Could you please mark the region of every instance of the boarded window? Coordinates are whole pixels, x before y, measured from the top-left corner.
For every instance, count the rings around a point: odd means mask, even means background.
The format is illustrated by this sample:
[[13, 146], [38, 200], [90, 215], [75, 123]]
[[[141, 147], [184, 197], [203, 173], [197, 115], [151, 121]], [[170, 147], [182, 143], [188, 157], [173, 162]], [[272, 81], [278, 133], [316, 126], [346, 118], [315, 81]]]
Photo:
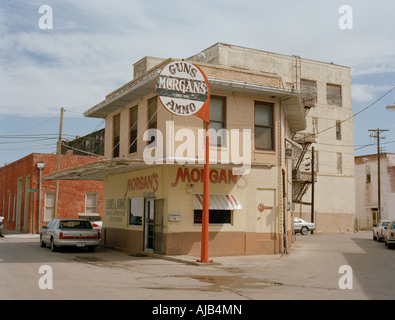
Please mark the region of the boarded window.
[[341, 87], [340, 85], [328, 84], [326, 85], [327, 99], [327, 104], [331, 105], [342, 106], [342, 100]]
[[317, 85], [316, 81], [301, 79], [301, 92], [302, 100], [305, 105], [312, 106], [317, 102]]
[[336, 121], [336, 138], [337, 140], [341, 140], [342, 139], [341, 130], [341, 121]]
[[342, 166], [342, 155], [341, 153], [337, 153], [337, 172], [338, 174], [342, 174], [343, 173]]

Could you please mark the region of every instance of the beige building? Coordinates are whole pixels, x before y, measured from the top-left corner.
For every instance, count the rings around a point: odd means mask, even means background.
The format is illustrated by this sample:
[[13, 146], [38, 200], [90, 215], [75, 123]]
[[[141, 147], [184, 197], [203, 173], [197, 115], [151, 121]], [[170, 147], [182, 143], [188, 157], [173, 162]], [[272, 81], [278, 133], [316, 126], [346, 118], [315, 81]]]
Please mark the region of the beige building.
[[[359, 227], [362, 229], [369, 229], [375, 225], [380, 220], [378, 212], [378, 169], [377, 154], [365, 155], [355, 157], [356, 201], [356, 207], [357, 217], [359, 221]], [[380, 155], [380, 182], [381, 204], [381, 219], [386, 220], [395, 220], [395, 154], [385, 153]]]
[[[283, 252], [292, 240], [292, 212], [304, 216], [308, 214], [310, 206], [302, 205], [309, 202], [309, 174], [303, 170], [310, 145], [315, 141], [318, 163], [315, 188], [315, 221], [319, 231], [336, 231], [339, 225], [345, 231], [353, 229], [355, 209], [354, 193], [352, 120], [337, 124], [351, 115], [350, 81], [350, 69], [345, 67], [218, 43], [187, 60], [200, 67], [206, 75], [211, 88], [210, 127], [216, 129], [218, 134], [210, 133], [210, 196], [209, 255], [262, 254]], [[203, 124], [200, 118], [175, 116], [162, 107], [154, 91], [156, 77], [164, 66], [175, 59], [162, 59], [146, 57], [134, 64], [134, 79], [106, 96], [105, 100], [85, 112], [85, 116], [105, 119], [105, 156], [107, 160], [55, 174], [46, 178], [69, 179], [95, 179], [104, 181], [104, 240], [107, 245], [135, 250], [155, 251], [167, 254], [200, 255], [203, 163], [204, 159]], [[319, 131], [331, 127], [325, 133]]]

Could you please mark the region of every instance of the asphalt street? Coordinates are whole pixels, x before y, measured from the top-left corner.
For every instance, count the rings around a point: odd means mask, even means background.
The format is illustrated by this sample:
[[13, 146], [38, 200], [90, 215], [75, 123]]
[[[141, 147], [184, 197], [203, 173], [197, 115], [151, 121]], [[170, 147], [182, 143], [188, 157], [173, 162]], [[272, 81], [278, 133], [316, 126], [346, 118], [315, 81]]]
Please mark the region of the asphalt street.
[[19, 299], [58, 299], [62, 300], [89, 299], [120, 300], [125, 299], [154, 300], [274, 300], [281, 299], [304, 300], [328, 299], [332, 300], [359, 299], [395, 299], [395, 274], [392, 269], [395, 264], [395, 249], [388, 249], [382, 243], [372, 240], [372, 232], [362, 231], [357, 233], [297, 235], [288, 255], [255, 256], [212, 257], [215, 263], [199, 264], [195, 263], [196, 258], [183, 256], [161, 257], [137, 254], [101, 247], [92, 252], [81, 249], [66, 249], [59, 252], [53, 252], [48, 248], [41, 248], [37, 237], [29, 235], [7, 235], [0, 239], [0, 300]]

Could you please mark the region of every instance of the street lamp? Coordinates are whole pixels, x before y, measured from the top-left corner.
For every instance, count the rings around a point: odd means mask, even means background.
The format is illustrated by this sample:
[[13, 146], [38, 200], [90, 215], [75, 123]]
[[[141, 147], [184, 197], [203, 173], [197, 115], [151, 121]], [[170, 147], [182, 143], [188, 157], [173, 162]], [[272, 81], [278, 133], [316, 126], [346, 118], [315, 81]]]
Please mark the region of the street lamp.
[[392, 112], [390, 111], [395, 111], [395, 103], [393, 104], [391, 104], [386, 106], [386, 110]]

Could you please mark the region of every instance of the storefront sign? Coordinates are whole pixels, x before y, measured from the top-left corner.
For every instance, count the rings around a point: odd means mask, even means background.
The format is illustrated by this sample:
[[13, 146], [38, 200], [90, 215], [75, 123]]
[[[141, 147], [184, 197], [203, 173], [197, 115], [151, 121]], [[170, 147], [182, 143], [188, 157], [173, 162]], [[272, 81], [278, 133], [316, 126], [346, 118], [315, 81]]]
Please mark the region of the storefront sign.
[[135, 191], [139, 190], [143, 191], [147, 190], [151, 190], [155, 193], [158, 189], [158, 174], [154, 172], [150, 175], [149, 175], [138, 177], [128, 179], [126, 189], [124, 196], [125, 199], [126, 197], [128, 192], [131, 191]]
[[209, 99], [210, 91], [208, 81], [201, 69], [193, 64], [185, 61], [175, 61], [166, 65], [161, 71], [156, 80], [155, 91], [164, 107], [173, 114], [184, 116], [196, 115], [206, 121], [209, 121]]
[[[247, 187], [248, 183], [247, 177], [243, 176], [233, 175], [232, 170], [218, 169], [211, 169], [209, 172], [209, 179], [210, 183], [215, 184], [223, 183], [226, 184], [238, 184], [238, 180], [244, 180], [243, 185], [237, 185], [238, 189], [244, 189]], [[191, 170], [188, 168], [178, 168], [177, 175], [174, 182], [171, 183], [171, 187], [175, 187], [178, 185], [179, 181], [183, 182], [194, 183], [203, 182], [204, 174], [204, 169], [199, 169], [195, 168]]]

